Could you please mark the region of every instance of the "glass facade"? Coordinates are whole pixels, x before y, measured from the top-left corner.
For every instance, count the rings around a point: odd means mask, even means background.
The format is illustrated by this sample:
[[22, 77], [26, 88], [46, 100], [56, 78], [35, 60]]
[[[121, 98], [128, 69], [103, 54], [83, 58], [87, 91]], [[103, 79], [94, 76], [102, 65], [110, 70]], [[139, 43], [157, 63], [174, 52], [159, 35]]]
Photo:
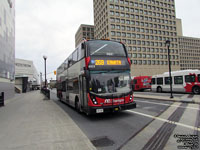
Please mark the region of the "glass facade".
[[14, 80], [15, 66], [15, 11], [14, 4], [15, 6], [14, 0], [1, 0], [0, 3], [0, 78], [12, 80]]

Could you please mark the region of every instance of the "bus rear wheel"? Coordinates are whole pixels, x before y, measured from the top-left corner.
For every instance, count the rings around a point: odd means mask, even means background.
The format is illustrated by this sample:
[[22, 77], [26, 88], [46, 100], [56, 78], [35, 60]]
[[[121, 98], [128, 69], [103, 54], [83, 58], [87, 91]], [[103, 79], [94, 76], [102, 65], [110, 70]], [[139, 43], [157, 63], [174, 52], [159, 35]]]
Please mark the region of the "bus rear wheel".
[[79, 100], [80, 99], [76, 98], [75, 103], [75, 108], [77, 112], [80, 112], [80, 107]]
[[157, 87], [157, 92], [161, 93], [162, 92], [162, 88], [161, 87]]
[[200, 92], [200, 87], [196, 86], [195, 85], [192, 89], [193, 94], [199, 94]]

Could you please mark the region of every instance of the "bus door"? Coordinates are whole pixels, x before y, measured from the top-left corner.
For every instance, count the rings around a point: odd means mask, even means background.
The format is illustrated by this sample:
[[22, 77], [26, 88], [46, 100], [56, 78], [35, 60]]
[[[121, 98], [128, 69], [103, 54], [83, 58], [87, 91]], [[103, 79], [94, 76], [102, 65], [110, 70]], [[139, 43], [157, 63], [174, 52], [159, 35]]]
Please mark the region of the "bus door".
[[79, 81], [80, 91], [79, 89], [80, 93], [80, 100], [81, 106], [85, 109], [86, 109], [88, 105], [87, 104], [87, 93], [86, 80], [84, 76], [79, 76], [79, 79], [80, 83]]

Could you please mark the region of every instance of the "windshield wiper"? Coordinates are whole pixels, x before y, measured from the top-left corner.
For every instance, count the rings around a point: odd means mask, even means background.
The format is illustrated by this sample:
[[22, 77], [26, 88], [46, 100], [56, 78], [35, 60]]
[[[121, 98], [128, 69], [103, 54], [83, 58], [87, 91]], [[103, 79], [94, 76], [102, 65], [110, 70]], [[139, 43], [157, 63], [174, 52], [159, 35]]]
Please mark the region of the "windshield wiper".
[[92, 55], [97, 52], [99, 51], [108, 45], [109, 44], [106, 44], [96, 50], [90, 55]]

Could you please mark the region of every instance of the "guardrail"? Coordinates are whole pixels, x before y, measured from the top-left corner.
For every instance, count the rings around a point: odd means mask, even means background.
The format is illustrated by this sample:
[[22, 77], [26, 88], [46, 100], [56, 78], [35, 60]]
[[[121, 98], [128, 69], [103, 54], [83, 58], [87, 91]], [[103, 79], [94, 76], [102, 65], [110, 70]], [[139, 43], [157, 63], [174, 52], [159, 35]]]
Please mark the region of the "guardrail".
[[41, 88], [41, 92], [49, 99], [50, 99], [50, 90], [46, 88]]
[[3, 106], [4, 106], [4, 92], [1, 92], [0, 99], [0, 107]]

